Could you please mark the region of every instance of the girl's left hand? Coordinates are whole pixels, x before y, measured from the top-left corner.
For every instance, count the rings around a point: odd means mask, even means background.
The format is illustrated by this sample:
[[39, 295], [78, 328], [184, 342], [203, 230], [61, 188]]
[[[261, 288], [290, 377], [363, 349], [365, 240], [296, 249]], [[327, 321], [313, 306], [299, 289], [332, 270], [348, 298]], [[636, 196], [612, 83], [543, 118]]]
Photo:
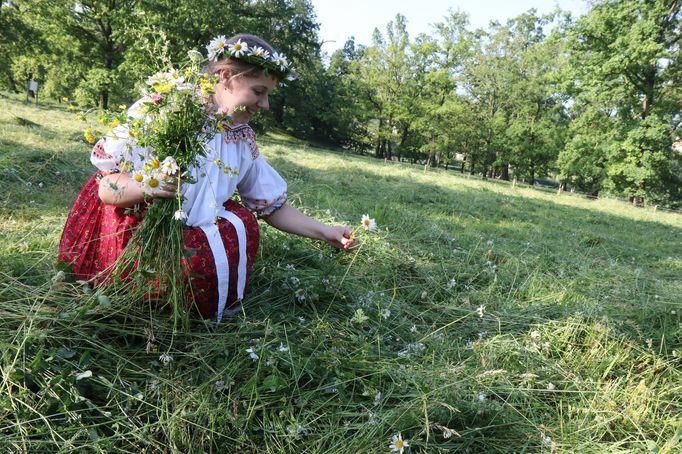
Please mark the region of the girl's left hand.
[[349, 228], [342, 226], [329, 226], [324, 233], [324, 241], [338, 249], [350, 250], [356, 243], [355, 240], [350, 238], [352, 232]]

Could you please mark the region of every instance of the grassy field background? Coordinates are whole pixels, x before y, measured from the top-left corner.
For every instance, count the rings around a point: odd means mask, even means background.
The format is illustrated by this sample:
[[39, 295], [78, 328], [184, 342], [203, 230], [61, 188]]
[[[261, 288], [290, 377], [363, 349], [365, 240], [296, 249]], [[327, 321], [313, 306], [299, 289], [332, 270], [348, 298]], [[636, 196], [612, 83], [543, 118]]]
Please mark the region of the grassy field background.
[[55, 260], [60, 233], [74, 196], [93, 171], [82, 132], [85, 125], [63, 106], [33, 106], [4, 95], [0, 96], [0, 351], [0, 451], [5, 452], [388, 452], [392, 437], [399, 433], [409, 442], [408, 452], [680, 452], [682, 389], [682, 215], [632, 207], [617, 201], [586, 199], [479, 181], [448, 172], [314, 148], [273, 135], [259, 138], [262, 152], [289, 183], [289, 202], [320, 220], [357, 226], [363, 213], [375, 218], [380, 230], [361, 237], [361, 247], [348, 254], [334, 252], [325, 245], [283, 234], [262, 223], [262, 243], [243, 313], [216, 326], [196, 320], [187, 332], [173, 332], [171, 320], [141, 305], [131, 307], [96, 290], [59, 281]]

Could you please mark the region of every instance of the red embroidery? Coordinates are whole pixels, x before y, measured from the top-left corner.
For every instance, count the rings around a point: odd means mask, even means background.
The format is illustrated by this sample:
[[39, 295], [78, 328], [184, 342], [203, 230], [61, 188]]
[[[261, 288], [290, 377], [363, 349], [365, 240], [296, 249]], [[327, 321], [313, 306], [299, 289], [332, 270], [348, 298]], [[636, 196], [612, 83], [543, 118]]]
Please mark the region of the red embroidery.
[[112, 159], [112, 156], [107, 153], [104, 149], [102, 140], [101, 140], [97, 142], [97, 144], [93, 147], [92, 151], [92, 155], [99, 159]]
[[245, 141], [250, 150], [251, 154], [253, 160], [257, 159], [260, 154], [260, 152], [256, 142], [256, 136], [254, 131], [246, 123], [241, 125], [238, 125], [231, 128], [226, 128], [224, 135], [224, 140], [227, 144]]

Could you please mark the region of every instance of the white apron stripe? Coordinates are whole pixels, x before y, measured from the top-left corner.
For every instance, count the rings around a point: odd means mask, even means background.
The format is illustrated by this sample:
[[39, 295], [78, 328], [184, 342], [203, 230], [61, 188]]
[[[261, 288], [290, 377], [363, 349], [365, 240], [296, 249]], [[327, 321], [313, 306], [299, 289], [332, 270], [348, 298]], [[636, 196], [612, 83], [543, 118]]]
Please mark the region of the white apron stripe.
[[228, 298], [229, 278], [229, 266], [228, 259], [223, 242], [216, 224], [209, 224], [200, 226], [207, 238], [214, 259], [216, 271], [216, 275], [218, 286], [218, 308], [215, 321], [220, 322], [222, 318], [223, 312]]
[[243, 221], [235, 214], [226, 210], [220, 210], [218, 215], [229, 221], [234, 227], [237, 234], [239, 253], [238, 273], [237, 292], [237, 297], [239, 301], [243, 300], [246, 282], [247, 262], [247, 247], [246, 230]]

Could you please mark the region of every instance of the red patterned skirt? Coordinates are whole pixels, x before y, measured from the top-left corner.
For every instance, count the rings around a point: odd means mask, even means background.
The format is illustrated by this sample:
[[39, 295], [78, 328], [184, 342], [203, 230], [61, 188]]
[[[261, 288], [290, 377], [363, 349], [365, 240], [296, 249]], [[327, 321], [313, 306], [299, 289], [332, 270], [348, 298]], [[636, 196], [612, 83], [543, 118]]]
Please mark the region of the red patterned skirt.
[[[102, 203], [98, 194], [98, 182], [96, 173], [89, 180], [78, 195], [68, 216], [59, 246], [58, 261], [70, 265], [70, 270], [78, 280], [101, 282], [105, 278], [126, 246], [141, 219], [140, 214], [130, 210]], [[192, 296], [199, 313], [205, 318], [215, 318], [218, 307], [218, 279], [214, 257], [205, 233], [200, 227], [185, 227], [183, 231], [185, 247], [193, 252], [186, 259], [192, 291]], [[240, 303], [237, 293], [238, 269], [236, 265], [240, 261], [239, 241], [236, 227], [226, 219], [220, 218], [217, 226], [229, 264], [229, 285], [227, 292], [226, 312], [238, 308]], [[246, 235], [246, 283], [249, 279], [259, 244], [259, 229], [257, 220], [253, 214], [236, 201], [228, 200], [224, 205], [225, 209], [239, 218], [243, 224]]]

